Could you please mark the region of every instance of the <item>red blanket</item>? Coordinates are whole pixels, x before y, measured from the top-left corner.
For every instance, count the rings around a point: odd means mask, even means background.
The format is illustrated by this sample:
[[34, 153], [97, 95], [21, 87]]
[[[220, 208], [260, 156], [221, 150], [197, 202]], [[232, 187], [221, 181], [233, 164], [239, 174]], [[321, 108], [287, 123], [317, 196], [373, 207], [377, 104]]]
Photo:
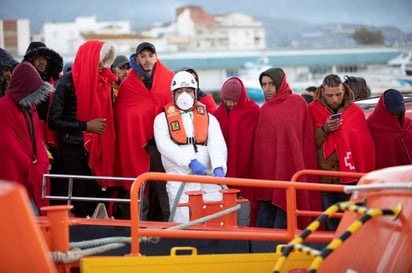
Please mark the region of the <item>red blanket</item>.
[[[274, 97], [262, 105], [256, 131], [255, 142], [254, 161], [255, 165], [254, 169], [256, 178], [260, 179], [290, 181], [293, 175], [298, 171], [304, 169], [317, 169], [316, 151], [312, 121], [307, 105], [302, 96], [293, 93], [284, 78], [279, 89]], [[318, 192], [299, 191], [297, 197], [297, 207], [300, 209], [312, 209], [321, 210], [320, 196]], [[258, 200], [271, 200], [273, 204], [285, 209], [286, 205], [286, 199], [285, 190], [276, 189], [274, 190], [269, 188], [261, 190], [257, 195]], [[306, 177], [302, 176], [298, 181], [317, 182], [314, 177]], [[301, 226], [307, 225], [311, 219], [305, 219]]]
[[153, 125], [155, 116], [163, 110], [163, 106], [172, 101], [172, 94], [170, 88], [172, 78], [174, 73], [167, 68], [159, 61], [157, 61], [153, 77], [153, 81], [151, 90], [147, 89], [143, 82], [135, 71], [131, 70], [126, 78], [121, 85], [114, 109], [116, 126], [116, 153], [115, 170], [117, 176], [126, 177], [136, 177], [145, 172], [149, 171], [150, 158], [144, 147], [146, 146], [147, 141], [154, 138]]
[[[221, 129], [227, 145], [228, 154], [227, 165], [227, 177], [248, 178], [253, 178], [252, 166], [253, 164], [253, 148], [256, 125], [260, 111], [260, 107], [253, 101], [246, 97], [246, 90], [242, 82], [241, 96], [236, 106], [229, 112], [222, 101], [219, 106], [213, 114], [215, 115], [220, 124]], [[258, 202], [255, 198], [255, 189], [250, 187], [233, 186], [233, 188], [239, 189], [241, 195], [249, 200], [251, 204], [251, 209], [250, 222], [251, 226], [255, 226], [258, 206]]]
[[[368, 172], [375, 169], [375, 150], [372, 138], [366, 123], [365, 117], [360, 107], [353, 103], [342, 112], [342, 124], [340, 128], [334, 132], [329, 133], [323, 145], [323, 153], [324, 159], [328, 157], [336, 150], [340, 164], [339, 165], [340, 171], [353, 172]], [[314, 125], [318, 128], [322, 126], [331, 113], [324, 107], [320, 101], [314, 101], [309, 106], [311, 113], [312, 113]], [[353, 181], [353, 178], [341, 178], [341, 182], [345, 183], [346, 182]]]
[[387, 110], [384, 104], [384, 96], [382, 94], [376, 107], [373, 113], [368, 117], [367, 122], [375, 144], [376, 150], [376, 169], [400, 165], [412, 164], [412, 121], [403, 114], [402, 120], [402, 124]]
[[[260, 107], [254, 101], [247, 98], [245, 86], [243, 86], [240, 99], [236, 106], [229, 112], [222, 101], [214, 114], [219, 122], [226, 142], [228, 151], [227, 168], [227, 177], [249, 178], [253, 178], [252, 169], [252, 163], [254, 136], [258, 118], [260, 111]], [[251, 197], [249, 193], [242, 189], [242, 195], [250, 200]]]
[[[115, 80], [115, 77], [108, 68], [104, 68], [101, 74], [98, 73], [98, 65], [100, 57], [100, 52], [103, 42], [101, 41], [93, 41], [83, 45], [81, 49], [77, 53], [72, 68], [73, 81], [75, 88], [77, 100], [77, 118], [81, 121], [88, 121], [97, 118], [105, 118], [107, 127], [104, 134], [100, 134], [89, 132], [84, 132], [84, 141], [86, 150], [89, 151], [89, 165], [94, 176], [113, 176], [114, 146], [115, 136], [111, 92], [111, 86]], [[107, 187], [115, 184], [112, 181], [99, 181], [102, 187]]]
[[37, 155], [37, 161], [33, 162], [34, 156], [33, 144], [30, 137], [27, 123], [22, 112], [7, 93], [4, 97], [0, 99], [0, 130], [1, 134], [0, 149], [1, 153], [0, 160], [0, 179], [8, 180], [22, 184], [26, 189], [29, 196], [34, 198], [36, 204], [39, 208], [48, 205], [48, 200], [41, 199], [42, 183], [43, 174], [48, 173], [48, 166], [49, 162], [45, 147], [42, 141], [38, 117], [36, 112], [33, 113], [33, 121], [34, 125]]

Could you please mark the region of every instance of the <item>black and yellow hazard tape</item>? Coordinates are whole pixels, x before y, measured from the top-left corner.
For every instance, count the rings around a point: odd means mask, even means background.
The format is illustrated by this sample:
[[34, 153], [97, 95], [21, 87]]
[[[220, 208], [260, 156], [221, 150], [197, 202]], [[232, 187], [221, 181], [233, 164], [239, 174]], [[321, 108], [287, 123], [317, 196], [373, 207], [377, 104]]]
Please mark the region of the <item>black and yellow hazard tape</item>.
[[[369, 220], [377, 216], [392, 215], [394, 219], [397, 219], [402, 210], [402, 204], [399, 204], [392, 209], [372, 209], [364, 206], [364, 202], [358, 203], [348, 201], [346, 202], [340, 202], [331, 206], [305, 229], [300, 235], [295, 238], [284, 247], [283, 247], [281, 256], [276, 263], [273, 269], [273, 273], [279, 273], [284, 263], [292, 250], [298, 251], [314, 257], [314, 259], [308, 270], [309, 273], [316, 273], [324, 259], [328, 256], [346, 240], [363, 226]], [[350, 225], [339, 237], [334, 239], [321, 251], [302, 245], [303, 241], [313, 232], [317, 230], [321, 224], [329, 218], [336, 212], [340, 212], [342, 211], [350, 211], [362, 215], [362, 216]]]

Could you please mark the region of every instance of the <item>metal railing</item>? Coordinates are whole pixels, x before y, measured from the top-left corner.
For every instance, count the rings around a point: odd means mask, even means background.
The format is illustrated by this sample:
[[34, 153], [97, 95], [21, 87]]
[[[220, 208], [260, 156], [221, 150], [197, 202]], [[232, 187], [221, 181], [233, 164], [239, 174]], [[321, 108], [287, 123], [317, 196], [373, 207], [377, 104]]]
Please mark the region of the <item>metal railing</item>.
[[[310, 183], [304, 182], [296, 182], [298, 177], [302, 175], [331, 176], [360, 178], [364, 173], [311, 170], [302, 170], [294, 175], [291, 181], [260, 180], [254, 179], [228, 178], [194, 175], [182, 175], [150, 172], [142, 174], [135, 179], [130, 190], [131, 204], [130, 202], [131, 220], [131, 256], [140, 256], [140, 249], [139, 238], [144, 236], [153, 237], [186, 238], [211, 239], [236, 240], [247, 240], [253, 237], [254, 240], [265, 240], [290, 241], [302, 231], [297, 228], [297, 216], [308, 215], [318, 216], [323, 212], [319, 212], [298, 210], [296, 204], [296, 190], [321, 191], [344, 192], [344, 185]], [[232, 227], [206, 230], [192, 229], [181, 230], [165, 229], [154, 229], [144, 228], [140, 225], [139, 212], [139, 202], [138, 198], [142, 185], [147, 181], [165, 182], [169, 180], [172, 181], [180, 181], [184, 183], [193, 182], [211, 184], [224, 184], [230, 186], [245, 186], [259, 188], [276, 188], [286, 190], [287, 229], [265, 229], [269, 232], [264, 232], [264, 228], [255, 228], [260, 232], [254, 232], [252, 236], [250, 231]], [[314, 242], [325, 242], [330, 240], [334, 237], [334, 232], [314, 232], [308, 240]]]
[[[79, 196], [74, 196], [73, 191], [74, 183], [84, 182], [92, 180], [94, 181], [98, 180], [109, 181], [116, 181], [128, 183], [132, 183], [136, 178], [121, 177], [99, 176], [69, 175], [71, 174], [44, 174], [42, 182], [42, 198], [49, 200], [67, 200], [67, 204], [70, 205], [72, 200], [73, 201], [108, 202], [116, 202], [129, 203], [131, 199], [127, 198], [107, 198], [101, 197]], [[58, 183], [61, 181], [55, 181], [49, 178], [68, 179], [68, 188], [67, 195], [53, 195], [48, 193], [47, 188], [47, 183]], [[103, 188], [102, 191], [106, 191]]]

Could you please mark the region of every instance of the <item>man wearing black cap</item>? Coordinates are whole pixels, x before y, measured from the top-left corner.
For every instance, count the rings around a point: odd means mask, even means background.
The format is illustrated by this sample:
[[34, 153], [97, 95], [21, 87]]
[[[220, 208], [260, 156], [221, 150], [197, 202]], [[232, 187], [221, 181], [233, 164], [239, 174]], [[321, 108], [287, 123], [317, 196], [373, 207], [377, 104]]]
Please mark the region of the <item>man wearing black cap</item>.
[[111, 66], [111, 70], [117, 77], [116, 81], [113, 85], [112, 89], [113, 93], [113, 102], [117, 98], [120, 84], [124, 79], [127, 75], [130, 69], [129, 59], [126, 56], [122, 55], [118, 55], [114, 60], [113, 64]]
[[[164, 172], [159, 153], [154, 140], [153, 124], [155, 116], [163, 110], [164, 105], [172, 101], [172, 97], [170, 89], [170, 83], [174, 73], [159, 61], [154, 44], [147, 42], [143, 42], [138, 45], [135, 53], [131, 55], [129, 61], [132, 70], [123, 81], [120, 87], [119, 94], [116, 100], [114, 110], [116, 129], [116, 156], [115, 162], [116, 166], [115, 170], [117, 176], [126, 177], [136, 177], [145, 172], [151, 171]], [[143, 207], [150, 204], [150, 208], [143, 208], [142, 220], [162, 220], [167, 221], [169, 217], [169, 203], [165, 187], [165, 183], [149, 182], [145, 191], [146, 197], [150, 197], [151, 201], [144, 200]], [[159, 204], [155, 203], [156, 198], [152, 198], [156, 195]], [[155, 207], [160, 207], [160, 210], [154, 210]]]
[[376, 150], [376, 168], [379, 169], [392, 166], [412, 164], [412, 122], [405, 114], [405, 104], [403, 96], [398, 90], [393, 89], [389, 89], [382, 93], [377, 105], [372, 114], [368, 117], [367, 122], [375, 144]]

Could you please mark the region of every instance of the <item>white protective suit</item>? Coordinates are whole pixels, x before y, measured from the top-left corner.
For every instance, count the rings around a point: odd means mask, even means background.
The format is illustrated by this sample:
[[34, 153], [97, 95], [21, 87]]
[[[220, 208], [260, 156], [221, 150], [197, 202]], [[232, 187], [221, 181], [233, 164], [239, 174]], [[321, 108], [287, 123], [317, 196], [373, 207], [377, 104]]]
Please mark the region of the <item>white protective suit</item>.
[[[198, 152], [196, 154], [192, 144], [177, 145], [170, 137], [166, 116], [164, 111], [156, 116], [154, 123], [154, 135], [157, 147], [161, 155], [162, 163], [166, 173], [183, 174], [190, 174], [191, 172], [189, 165], [192, 159], [198, 159], [207, 169], [211, 174], [215, 168], [222, 167], [225, 174], [227, 169], [227, 147], [218, 122], [216, 118], [208, 113], [209, 119], [207, 145], [197, 145]], [[178, 203], [184, 203], [188, 202], [188, 195], [184, 192], [195, 190], [201, 190], [207, 193], [203, 195], [203, 201], [218, 201], [222, 200], [221, 185], [194, 183], [185, 183], [184, 188]], [[166, 187], [168, 194], [171, 211], [176, 198], [177, 193], [182, 182], [174, 181], [168, 181]], [[186, 113], [182, 112], [182, 119], [187, 137], [194, 137], [194, 132], [191, 112]], [[184, 223], [189, 222], [189, 212], [188, 207], [177, 207], [173, 222]]]

